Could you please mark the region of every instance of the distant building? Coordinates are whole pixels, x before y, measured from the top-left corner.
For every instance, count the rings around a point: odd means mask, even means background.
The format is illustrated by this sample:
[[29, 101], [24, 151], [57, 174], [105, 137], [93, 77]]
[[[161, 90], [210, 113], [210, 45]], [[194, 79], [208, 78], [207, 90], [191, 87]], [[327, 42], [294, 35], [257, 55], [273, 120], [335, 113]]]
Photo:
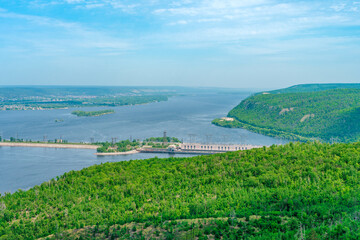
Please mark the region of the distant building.
[[224, 152], [233, 151], [246, 150], [254, 148], [261, 148], [262, 146], [251, 145], [245, 144], [210, 144], [192, 143], [184, 143], [179, 146], [183, 150], [190, 150], [205, 151]]

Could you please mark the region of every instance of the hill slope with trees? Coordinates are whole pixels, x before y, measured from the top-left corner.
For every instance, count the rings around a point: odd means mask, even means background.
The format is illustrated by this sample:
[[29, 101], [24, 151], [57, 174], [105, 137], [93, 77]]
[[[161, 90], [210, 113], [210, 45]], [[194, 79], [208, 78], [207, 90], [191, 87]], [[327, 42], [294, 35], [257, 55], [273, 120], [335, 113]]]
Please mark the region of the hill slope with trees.
[[[340, 88], [322, 91], [308, 92], [280, 93], [275, 93], [267, 92], [250, 96], [229, 112], [228, 117], [234, 118], [234, 121], [226, 121], [219, 119], [214, 120], [213, 123], [225, 127], [240, 127], [248, 129], [252, 131], [271, 136], [286, 138], [292, 140], [305, 140], [316, 139], [326, 141], [338, 141], [351, 142], [360, 140], [360, 89], [352, 88], [347, 89]], [[304, 90], [304, 87], [299, 88]]]
[[356, 83], [334, 83], [332, 84], [301, 84], [292, 86], [287, 88], [270, 91], [269, 93], [274, 93], [272, 94], [279, 93], [291, 93], [308, 92], [312, 92], [329, 90], [334, 89], [360, 89], [360, 84]]
[[147, 239], [151, 238], [156, 239], [233, 239], [237, 238], [252, 239], [360, 239], [360, 143], [336, 144], [335, 145], [316, 143], [298, 143], [251, 150], [188, 158], [153, 159], [102, 164], [77, 171], [73, 171], [27, 191], [20, 191], [0, 197], [0, 239], [35, 239], [47, 236], [51, 239]]

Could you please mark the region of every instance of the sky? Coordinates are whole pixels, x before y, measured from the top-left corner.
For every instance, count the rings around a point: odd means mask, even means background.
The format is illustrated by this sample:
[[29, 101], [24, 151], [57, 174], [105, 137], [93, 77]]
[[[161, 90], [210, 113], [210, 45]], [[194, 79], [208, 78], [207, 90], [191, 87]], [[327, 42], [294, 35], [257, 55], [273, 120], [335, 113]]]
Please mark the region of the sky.
[[145, 0], [0, 0], [0, 85], [66, 85], [199, 86], [242, 88], [278, 88], [304, 83], [360, 83], [360, 1], [328, 0], [313, 1], [279, 0]]

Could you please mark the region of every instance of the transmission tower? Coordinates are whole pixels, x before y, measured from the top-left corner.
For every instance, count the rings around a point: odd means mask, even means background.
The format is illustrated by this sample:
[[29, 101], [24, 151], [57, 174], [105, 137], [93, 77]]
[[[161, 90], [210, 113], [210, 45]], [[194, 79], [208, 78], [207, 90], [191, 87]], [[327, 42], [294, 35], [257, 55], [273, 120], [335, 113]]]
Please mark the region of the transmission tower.
[[167, 133], [168, 132], [164, 131], [163, 136], [163, 144], [165, 145], [167, 142]]
[[212, 135], [211, 134], [207, 134], [206, 137], [206, 144], [210, 144], [212, 139]]
[[188, 134], [190, 139], [190, 143], [193, 143], [193, 139], [195, 142], [195, 139], [196, 135], [194, 134]]
[[116, 137], [112, 137], [112, 143], [113, 145], [117, 142], [117, 138]]

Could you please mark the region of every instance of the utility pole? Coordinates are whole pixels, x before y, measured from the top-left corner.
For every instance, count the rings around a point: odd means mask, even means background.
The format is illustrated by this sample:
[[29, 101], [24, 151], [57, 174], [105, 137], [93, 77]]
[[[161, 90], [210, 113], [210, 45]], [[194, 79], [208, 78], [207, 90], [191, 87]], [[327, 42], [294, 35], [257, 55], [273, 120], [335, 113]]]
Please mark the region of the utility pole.
[[164, 146], [167, 142], [167, 133], [168, 132], [164, 131], [163, 136], [163, 144]]
[[113, 145], [117, 142], [117, 138], [116, 137], [112, 137], [112, 143]]

